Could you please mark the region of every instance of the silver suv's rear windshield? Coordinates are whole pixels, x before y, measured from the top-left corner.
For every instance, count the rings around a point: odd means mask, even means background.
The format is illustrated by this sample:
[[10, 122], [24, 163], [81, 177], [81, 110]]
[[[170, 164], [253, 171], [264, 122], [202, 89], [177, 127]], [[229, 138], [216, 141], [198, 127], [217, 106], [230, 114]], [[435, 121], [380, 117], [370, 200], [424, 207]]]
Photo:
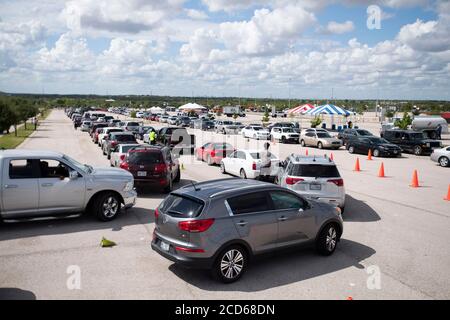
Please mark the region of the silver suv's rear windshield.
[[158, 210], [165, 214], [175, 217], [184, 218], [191, 218], [196, 217], [200, 214], [203, 209], [204, 205], [203, 201], [193, 198], [178, 195], [174, 194], [171, 194], [159, 205]]
[[289, 175], [294, 176], [308, 177], [327, 178], [337, 178], [341, 176], [336, 166], [332, 165], [308, 164], [293, 164], [289, 171]]

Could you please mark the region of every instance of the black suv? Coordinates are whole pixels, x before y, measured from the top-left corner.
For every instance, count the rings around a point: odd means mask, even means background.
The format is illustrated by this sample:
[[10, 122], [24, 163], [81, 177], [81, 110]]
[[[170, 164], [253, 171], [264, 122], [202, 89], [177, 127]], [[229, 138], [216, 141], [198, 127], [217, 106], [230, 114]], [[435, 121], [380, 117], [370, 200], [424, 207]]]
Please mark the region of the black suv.
[[357, 137], [361, 137], [374, 136], [373, 134], [366, 130], [362, 129], [346, 129], [338, 133], [337, 138], [341, 140], [342, 140], [344, 146], [347, 146], [347, 142], [351, 139]]
[[410, 152], [416, 155], [428, 155], [432, 153], [433, 149], [441, 147], [441, 142], [437, 140], [432, 140], [426, 138], [423, 132], [407, 130], [385, 130], [382, 137], [388, 141], [399, 146], [405, 152]]
[[370, 149], [374, 157], [379, 157], [389, 157], [387, 156], [400, 157], [401, 155], [401, 149], [399, 146], [390, 143], [385, 139], [373, 136], [357, 136], [352, 138], [347, 141], [347, 148], [350, 153], [356, 153], [367, 154]]

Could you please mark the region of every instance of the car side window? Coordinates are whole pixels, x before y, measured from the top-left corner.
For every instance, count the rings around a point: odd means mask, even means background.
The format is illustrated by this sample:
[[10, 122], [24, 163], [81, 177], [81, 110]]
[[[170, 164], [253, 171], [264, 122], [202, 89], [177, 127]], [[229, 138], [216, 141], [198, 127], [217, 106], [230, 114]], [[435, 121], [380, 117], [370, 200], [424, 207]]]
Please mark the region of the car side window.
[[65, 164], [59, 161], [51, 159], [41, 159], [39, 162], [40, 174], [40, 178], [68, 178], [69, 174], [72, 169]]
[[246, 154], [244, 152], [240, 151], [238, 151], [237, 154], [237, 158], [244, 160], [246, 160]]
[[266, 211], [271, 210], [271, 206], [266, 192], [254, 192], [256, 193], [251, 193], [234, 197], [227, 199], [228, 204], [233, 214], [236, 215]]
[[35, 177], [33, 173], [33, 160], [29, 159], [22, 159], [18, 160], [11, 160], [9, 163], [9, 178], [12, 179], [31, 179]]
[[300, 198], [288, 192], [280, 191], [271, 191], [270, 193], [270, 197], [273, 203], [273, 206], [275, 210], [298, 209], [304, 209], [306, 206], [306, 202]]

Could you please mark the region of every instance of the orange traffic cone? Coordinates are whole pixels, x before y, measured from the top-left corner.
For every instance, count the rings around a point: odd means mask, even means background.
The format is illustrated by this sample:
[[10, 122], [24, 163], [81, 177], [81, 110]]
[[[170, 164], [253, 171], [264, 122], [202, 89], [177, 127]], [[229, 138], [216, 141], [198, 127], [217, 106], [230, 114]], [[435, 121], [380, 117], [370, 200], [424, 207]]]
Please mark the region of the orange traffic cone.
[[354, 171], [358, 171], [357, 172], [361, 171], [360, 168], [359, 158], [357, 158], [356, 161]]
[[333, 153], [330, 154], [330, 158], [333, 162], [334, 160]]
[[305, 153], [307, 157], [309, 155], [308, 150], [307, 148], [306, 150], [306, 153]]
[[418, 174], [417, 170], [414, 170], [413, 175], [412, 181], [410, 186], [414, 188], [418, 188], [419, 187]]
[[383, 178], [385, 177], [384, 167], [384, 163], [382, 162], [379, 170], [378, 177]]
[[367, 160], [372, 160], [372, 154], [371, 149], [369, 149], [368, 154]]
[[448, 187], [448, 192], [446, 198], [444, 198], [444, 200], [449, 201], [450, 201], [450, 184]]

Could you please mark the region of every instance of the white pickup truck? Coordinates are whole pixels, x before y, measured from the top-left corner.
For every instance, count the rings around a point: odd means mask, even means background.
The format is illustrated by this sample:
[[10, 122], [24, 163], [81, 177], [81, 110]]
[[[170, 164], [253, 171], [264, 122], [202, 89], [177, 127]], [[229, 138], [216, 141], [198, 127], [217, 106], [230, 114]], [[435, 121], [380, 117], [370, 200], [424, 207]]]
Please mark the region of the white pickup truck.
[[100, 221], [109, 221], [113, 219], [119, 214], [121, 207], [130, 209], [135, 203], [137, 194], [134, 188], [133, 176], [128, 172], [122, 169], [112, 168], [95, 168], [78, 162], [63, 154], [49, 151], [29, 150], [0, 150], [0, 220], [14, 219], [47, 216], [60, 216], [86, 212], [93, 213]]

